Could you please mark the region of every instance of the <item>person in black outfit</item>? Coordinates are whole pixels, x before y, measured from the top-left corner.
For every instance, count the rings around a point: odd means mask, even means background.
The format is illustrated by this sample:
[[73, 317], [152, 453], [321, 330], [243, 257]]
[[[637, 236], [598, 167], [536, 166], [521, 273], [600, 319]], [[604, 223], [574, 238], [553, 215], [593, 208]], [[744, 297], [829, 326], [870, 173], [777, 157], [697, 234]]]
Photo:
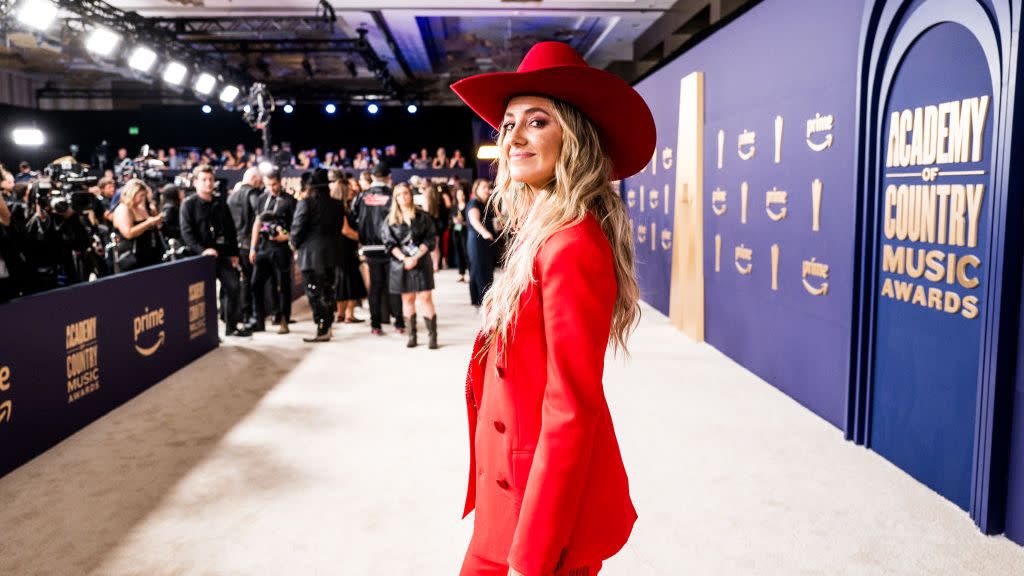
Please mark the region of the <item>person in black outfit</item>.
[[354, 312], [356, 301], [366, 298], [367, 294], [366, 286], [359, 267], [358, 244], [359, 236], [351, 220], [350, 204], [359, 188], [350, 187], [353, 180], [339, 169], [329, 171], [330, 197], [343, 201], [346, 213], [343, 219], [341, 234], [339, 238], [336, 273], [337, 322], [352, 323], [362, 323], [363, 319], [356, 318]]
[[386, 219], [391, 207], [392, 193], [390, 186], [390, 169], [383, 163], [374, 168], [372, 184], [355, 199], [351, 211], [363, 248], [363, 253], [367, 260], [370, 275], [369, 300], [372, 334], [382, 335], [382, 322], [387, 320], [383, 308], [386, 297], [391, 313], [396, 319], [395, 323], [396, 331], [400, 334], [405, 334], [405, 324], [401, 314], [401, 297], [397, 294], [390, 294], [388, 290], [388, 275], [390, 256], [385, 250], [380, 234], [381, 226]]
[[491, 190], [490, 181], [479, 179], [474, 183], [472, 197], [467, 205], [466, 218], [469, 224], [467, 239], [467, 249], [470, 266], [470, 293], [472, 305], [478, 307], [482, 305], [483, 299], [493, 280], [497, 257], [497, 251], [494, 244], [494, 240], [497, 234], [494, 224], [494, 213], [492, 208], [487, 205]]
[[415, 347], [417, 343], [417, 324], [416, 303], [420, 305], [428, 331], [430, 349], [437, 349], [437, 317], [432, 298], [432, 291], [434, 287], [433, 264], [429, 255], [437, 245], [437, 235], [433, 220], [429, 214], [414, 205], [411, 188], [407, 184], [401, 183], [395, 187], [392, 205], [387, 221], [382, 223], [381, 236], [387, 252], [391, 257], [389, 272], [389, 291], [401, 295], [404, 317], [408, 331], [407, 347]]
[[238, 262], [239, 258], [236, 230], [229, 210], [224, 201], [214, 197], [214, 171], [208, 166], [198, 166], [193, 172], [193, 182], [197, 193], [185, 200], [181, 208], [180, 225], [183, 240], [193, 253], [214, 257], [216, 261], [216, 274], [221, 283], [227, 336], [251, 336], [251, 331], [244, 327], [239, 327], [241, 312], [239, 305], [240, 285]]
[[465, 189], [461, 185], [455, 187], [455, 197], [451, 209], [451, 221], [450, 250], [453, 260], [457, 263], [459, 274], [458, 282], [465, 282], [465, 275], [468, 268], [467, 243], [468, 225], [466, 218], [466, 210], [468, 206]]
[[180, 227], [180, 208], [184, 198], [184, 193], [182, 189], [172, 184], [166, 184], [161, 191], [161, 202], [160, 211], [163, 216], [163, 224], [162, 233], [167, 240], [175, 240], [180, 243], [182, 241]]
[[248, 259], [253, 266], [252, 286], [253, 314], [250, 327], [254, 331], [264, 331], [266, 314], [264, 307], [265, 284], [272, 278], [276, 278], [277, 290], [275, 294], [280, 316], [278, 334], [288, 334], [292, 299], [292, 264], [293, 254], [288, 241], [289, 232], [296, 210], [296, 200], [284, 191], [279, 174], [275, 172], [266, 177], [266, 191], [256, 199], [257, 216], [252, 226]]
[[326, 170], [316, 168], [310, 177], [306, 195], [298, 202], [291, 227], [291, 243], [298, 252], [298, 261], [306, 287], [306, 291], [317, 328], [317, 336], [303, 339], [308, 342], [324, 342], [330, 340], [335, 302], [334, 284], [335, 278], [336, 253], [344, 210], [342, 201], [331, 198], [328, 192], [328, 179]]
[[[237, 233], [239, 250], [244, 257], [240, 259], [241, 279], [241, 304], [243, 317], [247, 319], [254, 317], [254, 298], [252, 288], [253, 266], [248, 255], [252, 247], [251, 240], [254, 221], [258, 214], [257, 201], [263, 190], [262, 176], [257, 168], [249, 168], [245, 172], [240, 183], [228, 197], [227, 201]], [[264, 297], [261, 291], [260, 298]]]
[[114, 210], [114, 225], [119, 237], [118, 256], [119, 271], [124, 272], [139, 269], [161, 263], [163, 252], [159, 229], [163, 222], [164, 214], [150, 215], [146, 205], [150, 188], [140, 179], [132, 179], [123, 186], [120, 198], [120, 204]]

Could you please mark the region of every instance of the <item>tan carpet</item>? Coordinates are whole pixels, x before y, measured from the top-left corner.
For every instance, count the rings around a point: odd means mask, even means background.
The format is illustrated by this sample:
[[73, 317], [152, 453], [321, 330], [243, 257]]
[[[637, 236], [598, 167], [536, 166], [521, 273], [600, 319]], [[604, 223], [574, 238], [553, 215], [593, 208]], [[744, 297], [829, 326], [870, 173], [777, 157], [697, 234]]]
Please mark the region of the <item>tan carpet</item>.
[[[260, 334], [252, 340], [232, 340], [0, 481], [0, 574], [223, 575], [455, 575], [470, 534], [472, 520], [459, 521], [466, 476], [467, 445], [463, 399], [465, 364], [475, 326], [465, 287], [446, 271], [437, 278], [442, 350], [406, 349], [400, 336], [370, 337], [367, 325], [340, 326], [331, 344], [312, 346], [300, 341], [313, 330], [304, 304], [292, 335]], [[911, 575], [1024, 574], [1024, 550], [1001, 537], [984, 537], [974, 528], [967, 515], [874, 454], [845, 442], [841, 433], [707, 346], [692, 344], [647, 307], [630, 362], [610, 361], [606, 385], [640, 517], [630, 544], [605, 566], [607, 575], [802, 574]]]

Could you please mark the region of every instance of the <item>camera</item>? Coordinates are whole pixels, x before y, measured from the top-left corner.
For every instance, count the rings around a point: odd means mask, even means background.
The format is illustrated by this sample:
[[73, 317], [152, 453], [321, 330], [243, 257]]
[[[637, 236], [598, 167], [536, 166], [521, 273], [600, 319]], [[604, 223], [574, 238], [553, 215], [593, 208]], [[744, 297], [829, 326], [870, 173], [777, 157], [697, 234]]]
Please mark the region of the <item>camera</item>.
[[69, 207], [79, 213], [92, 207], [93, 197], [88, 188], [97, 184], [99, 178], [87, 174], [80, 164], [73, 162], [63, 162], [49, 165], [44, 171], [50, 180], [40, 180], [36, 193], [37, 202], [45, 209], [48, 207], [58, 213], [66, 212]]
[[261, 214], [260, 217], [261, 226], [259, 231], [259, 235], [261, 239], [269, 240], [279, 235], [283, 235], [287, 236], [289, 233], [287, 226], [282, 223], [275, 212], [268, 211]]

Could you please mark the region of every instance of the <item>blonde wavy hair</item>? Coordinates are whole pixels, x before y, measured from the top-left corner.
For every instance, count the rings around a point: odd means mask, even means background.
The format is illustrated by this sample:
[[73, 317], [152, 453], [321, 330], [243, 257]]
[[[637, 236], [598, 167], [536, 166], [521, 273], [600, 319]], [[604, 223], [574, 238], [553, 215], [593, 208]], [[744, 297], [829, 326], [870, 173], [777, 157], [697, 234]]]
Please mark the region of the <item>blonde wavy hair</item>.
[[133, 178], [126, 183], [122, 188], [119, 203], [126, 206], [130, 210], [134, 207], [133, 205], [136, 195], [140, 193], [148, 194], [150, 190], [149, 186], [142, 180], [137, 178]]
[[[402, 223], [411, 224], [412, 219], [407, 217], [405, 213], [399, 205], [396, 196], [400, 189], [405, 189], [412, 197], [412, 190], [409, 184], [402, 182], [393, 187], [391, 207], [387, 219], [388, 224], [393, 226]], [[413, 215], [417, 208], [413, 203]]]
[[639, 289], [635, 276], [635, 263], [632, 230], [626, 206], [610, 182], [611, 164], [602, 148], [597, 127], [572, 105], [540, 95], [552, 103], [553, 116], [562, 129], [562, 145], [552, 180], [532, 196], [526, 185], [512, 181], [509, 169], [509, 159], [503, 143], [508, 133], [500, 131], [497, 140], [498, 153], [496, 182], [488, 203], [494, 204], [506, 224], [499, 235], [507, 237], [504, 274], [495, 279], [483, 302], [483, 326], [488, 335], [488, 344], [498, 336], [507, 341], [510, 327], [514, 325], [521, 295], [536, 279], [533, 274], [535, 258], [544, 242], [556, 232], [579, 223], [590, 213], [594, 214], [610, 244], [618, 289], [614, 305], [610, 335], [614, 349], [629, 355], [627, 341], [639, 318]]

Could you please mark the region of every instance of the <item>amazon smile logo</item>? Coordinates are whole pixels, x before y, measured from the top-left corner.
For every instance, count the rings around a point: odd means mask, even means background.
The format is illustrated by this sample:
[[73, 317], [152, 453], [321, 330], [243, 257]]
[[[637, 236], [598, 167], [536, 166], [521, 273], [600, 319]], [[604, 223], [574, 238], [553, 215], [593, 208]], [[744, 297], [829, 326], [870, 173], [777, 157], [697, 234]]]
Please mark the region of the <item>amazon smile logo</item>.
[[[135, 349], [141, 356], [148, 357], [156, 353], [166, 341], [166, 335], [163, 329], [165, 321], [165, 311], [162, 307], [151, 311], [147, 306], [142, 314], [133, 318], [133, 344]], [[148, 346], [141, 341], [152, 342]], [[155, 332], [155, 336], [150, 335]]]

